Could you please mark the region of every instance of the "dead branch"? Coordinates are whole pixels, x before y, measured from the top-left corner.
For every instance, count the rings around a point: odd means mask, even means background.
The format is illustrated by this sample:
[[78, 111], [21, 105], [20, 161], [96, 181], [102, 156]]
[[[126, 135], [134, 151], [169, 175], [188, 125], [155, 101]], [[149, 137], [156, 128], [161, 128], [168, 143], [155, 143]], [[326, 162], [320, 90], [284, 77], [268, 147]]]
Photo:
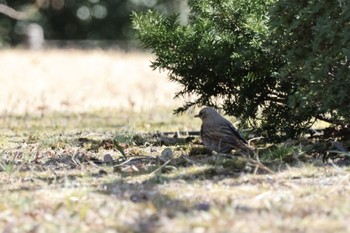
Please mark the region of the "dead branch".
[[342, 121], [329, 118], [326, 117], [320, 114], [316, 115], [318, 116], [315, 116], [316, 119], [329, 123], [335, 125], [345, 126], [346, 124], [346, 123]]
[[28, 12], [23, 12], [17, 11], [14, 9], [4, 4], [0, 4], [0, 13], [1, 13], [8, 16], [9, 17], [18, 20], [24, 20], [30, 18], [30, 17], [32, 14]]

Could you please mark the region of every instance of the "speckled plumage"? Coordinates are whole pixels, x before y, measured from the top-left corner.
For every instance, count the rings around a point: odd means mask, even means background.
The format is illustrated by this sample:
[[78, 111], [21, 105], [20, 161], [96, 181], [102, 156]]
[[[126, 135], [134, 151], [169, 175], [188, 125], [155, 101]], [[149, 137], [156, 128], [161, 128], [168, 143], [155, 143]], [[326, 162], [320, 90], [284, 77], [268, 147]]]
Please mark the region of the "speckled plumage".
[[204, 107], [199, 113], [196, 117], [199, 117], [202, 121], [201, 132], [201, 138], [203, 143], [205, 147], [211, 150], [221, 153], [229, 153], [233, 149], [239, 149], [246, 153], [251, 154], [253, 153], [253, 150], [248, 146], [246, 141], [234, 126], [228, 120], [223, 117], [216, 111], [212, 108], [208, 107]]

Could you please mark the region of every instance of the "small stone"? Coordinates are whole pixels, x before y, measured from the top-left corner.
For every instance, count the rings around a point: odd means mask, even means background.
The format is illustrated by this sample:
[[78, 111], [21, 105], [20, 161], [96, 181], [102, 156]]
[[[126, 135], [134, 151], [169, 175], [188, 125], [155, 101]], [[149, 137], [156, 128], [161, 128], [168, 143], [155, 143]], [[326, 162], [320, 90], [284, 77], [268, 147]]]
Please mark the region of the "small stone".
[[105, 154], [104, 157], [103, 161], [106, 163], [110, 163], [113, 162], [113, 159], [111, 155], [109, 154]]
[[161, 156], [159, 156], [159, 159], [163, 162], [165, 162], [169, 160], [173, 157], [173, 152], [171, 148], [166, 148], [161, 152]]
[[196, 205], [196, 209], [202, 211], [209, 211], [210, 207], [210, 204], [209, 203], [201, 202], [203, 203], [199, 203]]
[[171, 148], [165, 148], [161, 153], [161, 155], [165, 157], [169, 157], [169, 158], [173, 156], [173, 152]]

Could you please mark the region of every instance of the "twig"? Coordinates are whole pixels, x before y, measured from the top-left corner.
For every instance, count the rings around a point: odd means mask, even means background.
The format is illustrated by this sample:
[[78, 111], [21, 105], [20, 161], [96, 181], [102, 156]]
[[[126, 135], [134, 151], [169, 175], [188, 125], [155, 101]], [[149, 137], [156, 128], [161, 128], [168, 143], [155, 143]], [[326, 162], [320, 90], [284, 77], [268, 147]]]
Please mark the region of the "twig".
[[250, 147], [251, 141], [259, 140], [265, 137], [261, 136], [259, 137], [255, 137], [248, 140], [248, 144]]
[[332, 144], [333, 145], [340, 151], [348, 154], [348, 152], [343, 146], [340, 142], [336, 141], [332, 142]]
[[28, 19], [30, 16], [31, 15], [26, 12], [21, 12], [17, 11], [14, 9], [6, 5], [2, 4], [0, 4], [0, 13], [4, 14], [11, 18], [15, 19], [20, 20]]
[[347, 124], [344, 122], [339, 120], [333, 119], [328, 118], [320, 114], [319, 114], [315, 116], [316, 119], [324, 121], [328, 123], [336, 125], [344, 126]]
[[167, 136], [168, 135], [186, 135], [195, 136], [199, 136], [200, 134], [200, 132], [198, 131], [180, 131], [176, 132], [161, 132], [158, 134], [162, 134]]
[[171, 161], [173, 160], [171, 159], [169, 159], [169, 160], [164, 163], [164, 164], [159, 167], [154, 171], [149, 174], [152, 175], [156, 173], [162, 169], [164, 167]]
[[191, 164], [194, 165], [196, 164], [194, 161], [189, 158], [187, 157], [189, 156], [183, 155], [182, 156], [182, 157], [185, 161], [186, 159], [186, 162]]
[[127, 164], [128, 163], [132, 161], [143, 160], [155, 160], [155, 158], [151, 157], [138, 157], [136, 158], [131, 158], [121, 163], [114, 166], [112, 167], [119, 167]]
[[247, 157], [246, 156], [244, 157], [248, 160], [247, 161], [251, 163], [251, 165], [257, 166], [256, 167], [254, 174], [255, 173], [257, 172], [257, 169], [261, 169], [268, 172], [268, 173], [273, 174], [274, 174], [274, 172], [266, 166], [260, 162], [259, 156], [256, 153], [256, 160], [252, 159], [253, 158]]

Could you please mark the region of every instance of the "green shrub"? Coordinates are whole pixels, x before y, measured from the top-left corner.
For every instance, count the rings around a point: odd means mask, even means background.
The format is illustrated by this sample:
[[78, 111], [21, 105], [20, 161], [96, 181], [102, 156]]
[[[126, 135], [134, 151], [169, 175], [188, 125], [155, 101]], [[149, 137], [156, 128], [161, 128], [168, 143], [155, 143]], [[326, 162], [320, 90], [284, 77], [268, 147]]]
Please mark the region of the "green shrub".
[[[324, 0], [320, 2], [309, 1], [239, 0], [189, 0], [190, 13], [187, 25], [180, 25], [176, 15], [166, 17], [153, 11], [143, 14], [133, 14], [133, 25], [142, 44], [156, 55], [156, 59], [152, 63], [153, 69], [168, 70], [170, 80], [180, 83], [183, 88], [176, 96], [193, 95], [195, 100], [186, 103], [175, 112], [181, 112], [193, 106], [214, 106], [222, 109], [229, 114], [241, 118], [244, 124], [250, 123], [260, 130], [261, 135], [272, 140], [278, 140], [298, 137], [309, 128], [316, 119], [329, 117], [337, 121], [345, 120], [349, 115], [349, 85], [344, 85], [348, 76], [349, 64], [347, 59], [349, 52], [348, 38], [349, 24], [346, 28], [349, 11], [344, 14], [344, 5], [347, 9], [348, 3], [337, 1], [332, 2]], [[336, 29], [332, 34], [326, 31]], [[222, 102], [216, 102], [220, 98]]]
[[192, 94], [197, 98], [192, 102], [187, 102], [184, 107], [177, 110], [178, 113], [194, 105], [202, 105], [215, 106], [217, 98], [222, 98], [225, 103], [221, 106], [227, 113], [247, 119], [251, 118], [255, 119], [258, 109], [268, 97], [270, 91], [276, 84], [275, 79], [271, 76], [272, 72], [271, 67], [275, 67], [275, 60], [262, 45], [269, 32], [266, 26], [268, 5], [273, 1], [251, 1], [241, 0], [229, 1], [207, 0], [188, 1], [190, 9], [188, 25], [180, 25], [176, 15], [165, 17], [157, 12], [150, 11], [146, 14], [133, 14], [133, 24], [138, 33], [138, 37], [144, 46], [151, 49], [158, 57], [151, 63], [154, 69], [164, 69], [169, 71], [169, 78], [181, 84], [183, 88], [176, 96]]
[[294, 111], [292, 116], [297, 117], [305, 121], [316, 118], [326, 120], [330, 122], [342, 125], [349, 123], [350, 115], [350, 84], [349, 86], [350, 70], [350, 5], [349, 1], [337, 0], [332, 1], [328, 0], [309, 1], [293, 0], [280, 0], [271, 8], [270, 13], [271, 18], [269, 22], [272, 32], [270, 41], [272, 41], [272, 52], [283, 60], [283, 64], [279, 70], [278, 77], [283, 83], [288, 83], [289, 87], [288, 96], [288, 107]]

